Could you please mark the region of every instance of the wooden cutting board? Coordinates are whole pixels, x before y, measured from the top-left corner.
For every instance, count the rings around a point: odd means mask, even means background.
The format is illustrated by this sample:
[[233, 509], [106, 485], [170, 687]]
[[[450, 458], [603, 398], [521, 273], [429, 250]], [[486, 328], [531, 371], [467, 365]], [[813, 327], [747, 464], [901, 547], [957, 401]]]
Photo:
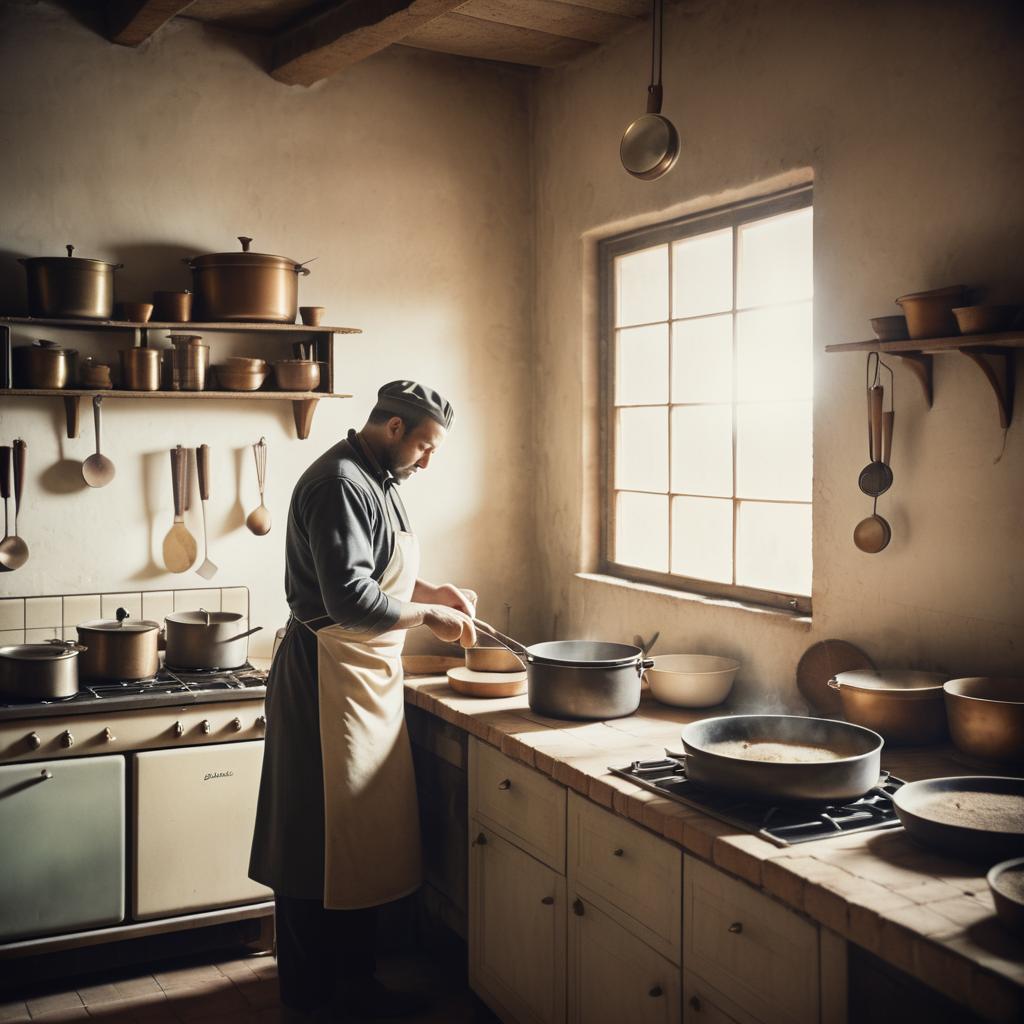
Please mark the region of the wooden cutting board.
[[494, 673], [473, 671], [463, 666], [450, 668], [447, 673], [449, 685], [455, 692], [463, 695], [484, 698], [495, 698], [517, 696], [527, 692], [527, 672]]
[[802, 656], [796, 669], [796, 681], [799, 690], [814, 710], [820, 714], [837, 715], [842, 714], [842, 705], [839, 692], [828, 687], [827, 683], [836, 673], [858, 669], [875, 669], [876, 665], [867, 654], [851, 643], [841, 640], [825, 640], [812, 645]]

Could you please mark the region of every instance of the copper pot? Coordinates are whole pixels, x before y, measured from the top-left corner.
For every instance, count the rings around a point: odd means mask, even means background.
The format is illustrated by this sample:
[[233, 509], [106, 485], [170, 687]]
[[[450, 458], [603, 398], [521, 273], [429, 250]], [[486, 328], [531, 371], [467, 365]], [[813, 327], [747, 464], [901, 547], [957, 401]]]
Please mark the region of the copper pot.
[[159, 350], [146, 348], [130, 348], [120, 352], [122, 376], [122, 388], [133, 391], [157, 391], [160, 387], [160, 370], [161, 354]]
[[827, 685], [839, 692], [844, 718], [848, 721], [880, 733], [888, 743], [899, 745], [922, 745], [941, 742], [948, 732], [942, 685], [947, 678], [946, 674], [905, 670], [855, 670], [838, 673]]
[[64, 349], [56, 343], [48, 340], [39, 340], [33, 345], [14, 348], [12, 354], [15, 384], [19, 387], [46, 389], [62, 389], [74, 382], [77, 354], [75, 350]]
[[114, 271], [122, 268], [124, 264], [112, 264], [98, 260], [72, 257], [74, 246], [67, 244], [67, 257], [42, 257], [19, 259], [26, 270], [29, 314], [36, 317], [110, 319], [113, 309]]
[[86, 679], [115, 681], [144, 679], [154, 676], [158, 669], [158, 643], [160, 628], [158, 623], [146, 620], [130, 620], [124, 608], [118, 608], [115, 620], [96, 620], [83, 623], [76, 627], [80, 642], [88, 648], [80, 656], [79, 668], [81, 676]]
[[214, 322], [235, 321], [294, 323], [297, 311], [297, 276], [309, 274], [308, 268], [288, 258], [248, 251], [252, 238], [239, 236], [242, 252], [209, 254], [184, 260], [193, 273], [197, 320]]
[[980, 759], [1007, 762], [1024, 762], [1024, 677], [966, 677], [948, 681], [944, 685], [945, 704], [953, 743], [966, 754]]

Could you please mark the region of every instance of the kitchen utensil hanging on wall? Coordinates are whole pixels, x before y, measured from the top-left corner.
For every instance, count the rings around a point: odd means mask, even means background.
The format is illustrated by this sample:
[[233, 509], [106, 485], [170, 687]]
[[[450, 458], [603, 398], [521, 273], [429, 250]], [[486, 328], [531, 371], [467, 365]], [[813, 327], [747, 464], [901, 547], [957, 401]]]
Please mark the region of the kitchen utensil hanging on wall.
[[[894, 421], [894, 379], [891, 369], [881, 361], [876, 353], [869, 353], [867, 363], [869, 462], [859, 475], [858, 484], [861, 491], [869, 496], [876, 498], [890, 489], [894, 476], [889, 465]], [[890, 410], [883, 412], [885, 390], [879, 379], [880, 368], [887, 369], [890, 377], [889, 392]], [[872, 357], [874, 357], [874, 380], [871, 376]]]
[[646, 113], [633, 121], [626, 130], [620, 144], [620, 159], [626, 171], [641, 180], [656, 180], [671, 170], [677, 161], [680, 150], [680, 141], [678, 133], [672, 122], [661, 114], [662, 100], [663, 0], [653, 0], [651, 63], [651, 79], [648, 89]]
[[183, 496], [186, 483], [185, 471], [187, 451], [180, 445], [170, 451], [172, 471], [172, 484], [174, 508], [174, 522], [163, 542], [163, 558], [168, 571], [175, 573], [182, 573], [187, 571], [195, 561], [197, 554], [197, 544], [184, 522]]
[[218, 570], [218, 566], [209, 558], [208, 544], [209, 540], [209, 531], [207, 521], [207, 504], [209, 497], [209, 484], [210, 480], [209, 461], [209, 447], [203, 443], [196, 451], [196, 462], [202, 510], [204, 553], [204, 561], [196, 570], [199, 575], [206, 579], [212, 579]]
[[102, 396], [94, 395], [92, 400], [94, 413], [94, 420], [96, 451], [83, 462], [82, 469], [83, 477], [88, 486], [98, 488], [105, 486], [113, 480], [115, 475], [115, 467], [112, 461], [101, 453], [101, 410]]
[[267, 444], [265, 437], [261, 437], [259, 442], [253, 446], [260, 502], [259, 506], [250, 513], [246, 520], [246, 526], [254, 534], [258, 536], [266, 535], [270, 531], [272, 523], [270, 511], [265, 505], [264, 496], [267, 460]]

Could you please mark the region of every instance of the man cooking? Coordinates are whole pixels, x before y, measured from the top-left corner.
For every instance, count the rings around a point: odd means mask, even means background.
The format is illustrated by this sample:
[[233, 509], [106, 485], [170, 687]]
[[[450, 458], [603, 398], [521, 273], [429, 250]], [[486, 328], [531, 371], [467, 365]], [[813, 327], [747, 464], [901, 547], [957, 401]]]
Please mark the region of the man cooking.
[[375, 1018], [407, 1015], [422, 1009], [422, 1000], [388, 989], [374, 978], [375, 908], [413, 892], [421, 881], [419, 822], [411, 753], [404, 720], [401, 655], [406, 629], [423, 624], [442, 640], [476, 642], [472, 619], [476, 595], [448, 584], [437, 587], [418, 578], [419, 553], [398, 486], [429, 463], [452, 425], [453, 408], [439, 393], [414, 381], [402, 380], [383, 385], [366, 424], [319, 457], [299, 479], [292, 494], [287, 528], [285, 586], [292, 617], [268, 678], [266, 741], [249, 876], [274, 889], [280, 995], [287, 1014], [297, 1020], [324, 1010]]

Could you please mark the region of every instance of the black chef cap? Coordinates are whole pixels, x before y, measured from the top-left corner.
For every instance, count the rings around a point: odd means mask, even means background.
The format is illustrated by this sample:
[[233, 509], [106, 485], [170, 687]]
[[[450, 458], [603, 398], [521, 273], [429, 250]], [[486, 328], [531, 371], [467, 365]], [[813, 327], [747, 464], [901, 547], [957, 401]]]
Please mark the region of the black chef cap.
[[436, 391], [426, 386], [410, 380], [397, 380], [384, 385], [378, 390], [377, 408], [400, 416], [414, 414], [429, 416], [447, 429], [451, 427], [454, 417], [452, 405]]

